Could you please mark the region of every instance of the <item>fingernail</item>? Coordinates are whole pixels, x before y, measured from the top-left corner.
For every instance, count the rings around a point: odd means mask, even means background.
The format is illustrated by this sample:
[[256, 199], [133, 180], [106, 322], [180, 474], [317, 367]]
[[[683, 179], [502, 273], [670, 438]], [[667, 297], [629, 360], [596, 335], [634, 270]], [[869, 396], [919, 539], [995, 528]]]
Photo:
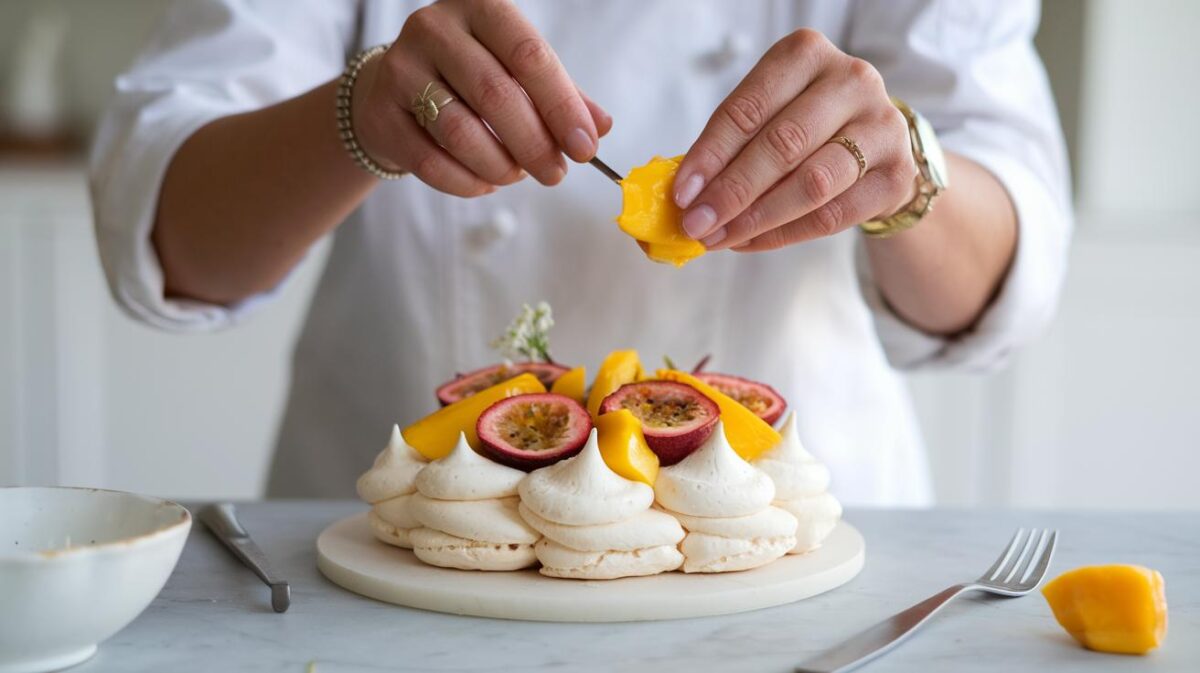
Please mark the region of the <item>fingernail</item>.
[[707, 205], [702, 205], [687, 212], [682, 221], [682, 225], [686, 233], [693, 239], [698, 239], [705, 235], [715, 225], [717, 217], [714, 209]]
[[725, 227], [721, 227], [701, 241], [704, 246], [710, 248], [727, 238], [727, 230]]
[[581, 161], [587, 160], [595, 153], [595, 144], [592, 140], [590, 135], [582, 128], [575, 128], [568, 132], [565, 139], [567, 152], [574, 159]]
[[687, 208], [696, 197], [702, 189], [704, 185], [704, 178], [698, 172], [687, 177], [683, 183], [677, 190], [675, 194], [675, 201], [677, 206], [681, 208]]

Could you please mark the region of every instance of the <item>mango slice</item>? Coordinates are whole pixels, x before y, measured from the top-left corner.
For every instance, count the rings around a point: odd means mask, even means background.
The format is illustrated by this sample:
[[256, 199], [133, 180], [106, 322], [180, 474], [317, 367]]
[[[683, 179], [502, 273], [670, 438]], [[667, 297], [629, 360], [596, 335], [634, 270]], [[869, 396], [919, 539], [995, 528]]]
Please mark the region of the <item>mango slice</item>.
[[524, 373], [483, 390], [476, 394], [444, 407], [405, 428], [402, 432], [405, 441], [428, 460], [437, 460], [449, 454], [457, 443], [460, 433], [466, 433], [468, 443], [477, 450], [480, 446], [475, 425], [482, 412], [496, 402], [519, 394], [547, 392], [544, 386], [533, 374]]
[[601, 455], [609, 468], [624, 478], [653, 486], [659, 470], [659, 459], [646, 443], [640, 421], [626, 408], [600, 415], [595, 421]]
[[678, 268], [683, 266], [695, 256], [693, 246], [668, 243], [649, 243], [638, 240], [638, 245], [649, 258], [653, 261], [665, 264], [670, 264]]
[[611, 352], [605, 359], [600, 367], [588, 398], [587, 408], [594, 421], [598, 417], [600, 405], [604, 399], [622, 385], [636, 381], [644, 374], [637, 352], [633, 350], [620, 350]]
[[778, 444], [782, 440], [779, 433], [745, 406], [688, 373], [676, 370], [661, 369], [656, 373], [659, 379], [679, 382], [691, 386], [716, 403], [720, 409], [720, 417], [725, 429], [726, 438], [736, 453], [747, 461], [752, 461]]
[[1114, 564], [1082, 567], [1063, 573], [1043, 587], [1042, 591], [1060, 625], [1083, 646], [1096, 651], [1129, 654], [1143, 654], [1161, 645], [1167, 630], [1167, 610], [1163, 577], [1158, 572], [1142, 566]]
[[566, 396], [578, 402], [582, 405], [585, 404], [586, 371], [584, 367], [576, 367], [561, 375], [552, 385], [550, 392]]
[[672, 197], [674, 180], [682, 156], [669, 159], [655, 156], [648, 164], [632, 169], [621, 183], [623, 198], [622, 212], [617, 219], [618, 227], [636, 240], [650, 259], [681, 267], [689, 261], [706, 253], [706, 247], [687, 236], [681, 225], [682, 214]]

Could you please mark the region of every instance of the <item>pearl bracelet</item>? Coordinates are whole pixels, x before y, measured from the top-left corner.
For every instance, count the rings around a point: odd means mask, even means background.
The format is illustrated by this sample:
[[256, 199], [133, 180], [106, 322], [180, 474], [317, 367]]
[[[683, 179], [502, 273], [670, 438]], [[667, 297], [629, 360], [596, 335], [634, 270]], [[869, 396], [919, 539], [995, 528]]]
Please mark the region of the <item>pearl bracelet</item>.
[[375, 46], [362, 51], [349, 61], [339, 80], [335, 100], [337, 125], [342, 144], [356, 164], [375, 177], [386, 180], [397, 180], [404, 176], [404, 172], [389, 171], [381, 166], [367, 154], [358, 141], [352, 124], [351, 106], [353, 91], [357, 78], [363, 66], [373, 58], [385, 52], [391, 45], [385, 44]]

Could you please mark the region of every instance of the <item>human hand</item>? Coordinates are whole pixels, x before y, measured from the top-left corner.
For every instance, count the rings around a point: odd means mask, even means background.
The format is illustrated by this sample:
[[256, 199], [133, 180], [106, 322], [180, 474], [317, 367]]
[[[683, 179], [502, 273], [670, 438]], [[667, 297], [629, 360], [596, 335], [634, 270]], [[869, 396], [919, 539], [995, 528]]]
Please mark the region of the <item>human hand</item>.
[[[775, 43], [716, 111], [681, 163], [674, 184], [676, 204], [686, 209], [682, 223], [688, 234], [712, 249], [732, 248], [744, 252], [767, 250], [830, 235], [869, 219], [896, 212], [915, 196], [916, 169], [905, 117], [891, 104], [880, 74], [870, 63], [843, 53], [819, 32], [803, 28]], [[858, 160], [848, 148], [831, 140], [839, 135], [851, 139], [861, 150], [869, 167], [860, 180]]]
[[[510, 1], [502, 0], [443, 0], [411, 13], [389, 51], [365, 65], [359, 76], [351, 106], [356, 137], [366, 153], [386, 169], [409, 172], [439, 191], [466, 197], [485, 194], [530, 175], [546, 186], [559, 183], [567, 171], [563, 153], [581, 163], [594, 157], [599, 139], [611, 129], [612, 118], [577, 88], [550, 47]], [[422, 128], [410, 110], [414, 98], [423, 93], [430, 82], [435, 103], [452, 96], [454, 101], [440, 107], [439, 115]]]

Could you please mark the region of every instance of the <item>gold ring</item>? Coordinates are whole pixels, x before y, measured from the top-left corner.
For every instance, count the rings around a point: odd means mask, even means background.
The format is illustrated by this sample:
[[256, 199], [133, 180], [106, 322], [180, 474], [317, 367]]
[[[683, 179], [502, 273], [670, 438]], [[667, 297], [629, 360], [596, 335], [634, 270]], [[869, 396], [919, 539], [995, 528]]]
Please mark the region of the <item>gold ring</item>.
[[857, 179], [861, 179], [867, 171], [867, 162], [865, 157], [861, 150], [855, 142], [846, 136], [839, 136], [832, 138], [831, 142], [838, 143], [844, 147], [853, 155], [857, 162], [858, 166], [858, 174]]
[[456, 99], [441, 89], [434, 90], [435, 82], [431, 81], [426, 86], [423, 92], [414, 98], [410, 108], [419, 126], [423, 128], [437, 119], [441, 109]]

